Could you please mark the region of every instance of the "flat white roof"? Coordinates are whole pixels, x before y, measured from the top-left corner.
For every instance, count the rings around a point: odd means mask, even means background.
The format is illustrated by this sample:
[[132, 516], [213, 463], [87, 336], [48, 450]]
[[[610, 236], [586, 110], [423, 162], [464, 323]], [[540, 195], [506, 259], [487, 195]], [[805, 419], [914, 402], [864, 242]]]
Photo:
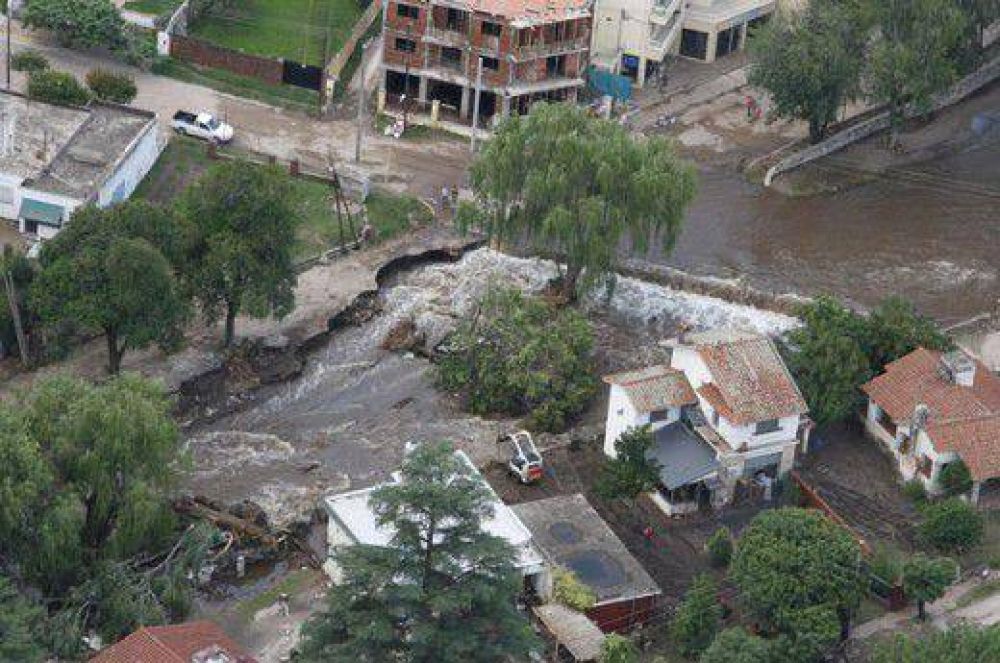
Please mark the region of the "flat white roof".
[[[327, 511], [356, 543], [383, 547], [388, 545], [394, 533], [393, 527], [381, 527], [369, 504], [370, 495], [386, 483], [367, 488], [328, 496], [324, 500]], [[486, 486], [492, 496], [493, 516], [483, 521], [480, 526], [488, 533], [506, 540], [519, 554], [518, 568], [543, 564], [544, 560], [532, 542], [532, 534], [508, 505], [501, 501], [464, 452], [455, 450], [455, 455], [468, 470], [469, 474]]]

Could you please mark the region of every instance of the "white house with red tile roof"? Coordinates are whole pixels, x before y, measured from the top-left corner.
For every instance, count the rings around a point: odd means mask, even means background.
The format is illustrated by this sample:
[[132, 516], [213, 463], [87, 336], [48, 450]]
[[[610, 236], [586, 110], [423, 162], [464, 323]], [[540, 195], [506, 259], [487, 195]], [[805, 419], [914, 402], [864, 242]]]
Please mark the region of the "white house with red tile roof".
[[127, 637], [104, 649], [91, 659], [91, 663], [256, 663], [256, 659], [252, 657], [217, 625], [209, 621], [196, 621], [179, 624], [160, 626], [142, 626]]
[[707, 502], [717, 506], [730, 502], [739, 481], [752, 481], [764, 475], [774, 479], [792, 468], [798, 442], [806, 440], [811, 426], [805, 401], [771, 341], [761, 335], [725, 330], [695, 334], [667, 343], [672, 349], [670, 366], [657, 366], [604, 377], [611, 388], [605, 438], [605, 454], [615, 457], [614, 443], [624, 430], [649, 424], [653, 428], [656, 445], [651, 453], [662, 466], [660, 490], [651, 497], [663, 510], [672, 515], [691, 512]]
[[930, 492], [938, 492], [940, 471], [947, 465], [961, 459], [968, 467], [974, 483], [972, 498], [977, 503], [985, 483], [996, 484], [1000, 474], [1000, 380], [981, 363], [960, 350], [944, 353], [919, 348], [886, 366], [884, 372], [861, 387], [868, 399], [864, 420], [867, 431], [882, 442], [895, 458], [903, 480], [919, 479]]

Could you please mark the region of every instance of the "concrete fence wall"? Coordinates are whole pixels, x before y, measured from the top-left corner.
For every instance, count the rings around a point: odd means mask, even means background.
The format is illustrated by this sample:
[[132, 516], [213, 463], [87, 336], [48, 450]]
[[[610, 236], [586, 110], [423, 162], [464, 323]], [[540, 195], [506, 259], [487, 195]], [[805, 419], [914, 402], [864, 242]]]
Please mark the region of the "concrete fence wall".
[[241, 75], [256, 78], [273, 85], [282, 84], [284, 65], [280, 60], [251, 55], [220, 47], [204, 41], [173, 33], [170, 37], [170, 55], [179, 59], [203, 66], [225, 70]]
[[[768, 187], [776, 176], [840, 150], [858, 141], [890, 128], [890, 116], [888, 111], [884, 111], [872, 117], [835, 134], [815, 145], [810, 146], [786, 157], [770, 168], [764, 178], [764, 185]], [[959, 102], [1000, 77], [1000, 58], [996, 58], [961, 80], [945, 92], [935, 96], [931, 104], [930, 112], [935, 112]], [[907, 117], [915, 117], [922, 114], [911, 108], [907, 112]]]

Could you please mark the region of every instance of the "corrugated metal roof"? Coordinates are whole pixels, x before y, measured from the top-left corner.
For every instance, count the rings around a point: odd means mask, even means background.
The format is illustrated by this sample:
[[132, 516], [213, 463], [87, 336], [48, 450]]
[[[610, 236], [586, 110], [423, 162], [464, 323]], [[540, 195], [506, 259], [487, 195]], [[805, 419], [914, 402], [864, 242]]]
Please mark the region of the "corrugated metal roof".
[[719, 469], [719, 464], [716, 453], [709, 444], [688, 429], [684, 424], [677, 422], [664, 427], [654, 432], [655, 444], [648, 455], [653, 458], [661, 465], [660, 474], [661, 483], [670, 491], [706, 477]]

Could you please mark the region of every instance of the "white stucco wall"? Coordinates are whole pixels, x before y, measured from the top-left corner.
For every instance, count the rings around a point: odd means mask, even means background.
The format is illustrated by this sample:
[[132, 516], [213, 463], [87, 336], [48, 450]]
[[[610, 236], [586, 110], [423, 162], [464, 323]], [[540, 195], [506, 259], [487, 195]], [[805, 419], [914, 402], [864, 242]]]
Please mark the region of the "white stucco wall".
[[681, 408], [677, 407], [669, 408], [663, 418], [655, 422], [651, 422], [649, 413], [638, 412], [624, 389], [618, 385], [610, 385], [609, 403], [606, 421], [604, 448], [606, 455], [616, 458], [615, 443], [622, 433], [632, 428], [636, 428], [650, 424], [651, 430], [655, 431], [679, 420], [681, 413]]
[[16, 219], [20, 203], [20, 191], [22, 182], [22, 178], [11, 175], [0, 174], [0, 218], [13, 220]]
[[99, 189], [97, 203], [101, 208], [128, 199], [158, 159], [161, 149], [157, 124], [154, 120], [148, 127], [145, 133], [139, 138], [131, 151], [123, 157], [112, 174]]

